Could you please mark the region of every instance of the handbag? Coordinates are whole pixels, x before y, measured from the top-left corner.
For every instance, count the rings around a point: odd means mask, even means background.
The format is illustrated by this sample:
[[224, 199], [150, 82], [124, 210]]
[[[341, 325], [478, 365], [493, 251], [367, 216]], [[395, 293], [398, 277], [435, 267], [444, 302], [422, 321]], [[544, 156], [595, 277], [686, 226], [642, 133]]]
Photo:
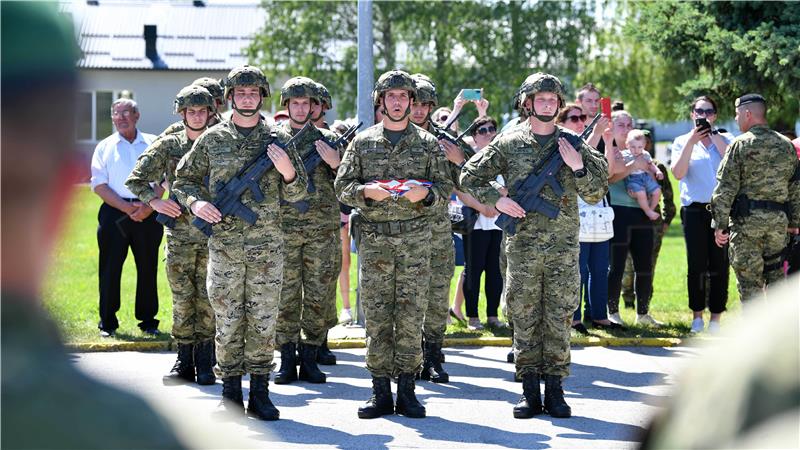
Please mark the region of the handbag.
[[603, 242], [611, 239], [614, 235], [613, 223], [614, 215], [614, 210], [609, 206], [605, 198], [596, 204], [592, 205], [585, 202], [579, 198], [579, 220], [580, 226], [579, 241], [589, 243]]
[[448, 213], [451, 223], [452, 232], [463, 235], [469, 234], [473, 230], [478, 218], [478, 214], [477, 211], [465, 205], [451, 204], [448, 210]]

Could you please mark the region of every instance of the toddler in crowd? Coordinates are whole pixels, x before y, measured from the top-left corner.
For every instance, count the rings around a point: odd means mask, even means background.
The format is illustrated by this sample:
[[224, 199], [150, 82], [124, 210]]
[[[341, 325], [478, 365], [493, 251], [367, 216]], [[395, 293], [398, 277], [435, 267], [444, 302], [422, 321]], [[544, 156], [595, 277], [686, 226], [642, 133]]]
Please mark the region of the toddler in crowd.
[[646, 138], [645, 133], [641, 130], [636, 129], [629, 132], [626, 142], [627, 149], [621, 151], [623, 157], [626, 164], [638, 158], [642, 158], [649, 164], [648, 171], [638, 170], [634, 171], [624, 179], [626, 189], [636, 200], [640, 207], [651, 220], [656, 220], [660, 217], [658, 213], [654, 211], [658, 204], [660, 199], [661, 191], [660, 187], [656, 180], [662, 180], [664, 175], [653, 162], [649, 153], [645, 151], [646, 143]]

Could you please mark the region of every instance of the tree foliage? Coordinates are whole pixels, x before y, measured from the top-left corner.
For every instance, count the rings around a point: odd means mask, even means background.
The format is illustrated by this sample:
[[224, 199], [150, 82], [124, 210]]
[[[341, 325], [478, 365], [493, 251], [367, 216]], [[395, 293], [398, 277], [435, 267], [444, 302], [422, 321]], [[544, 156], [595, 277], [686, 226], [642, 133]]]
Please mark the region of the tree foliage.
[[798, 94], [800, 87], [800, 2], [694, 2], [660, 1], [639, 4], [637, 26], [628, 25], [627, 34], [646, 43], [654, 53], [682, 69], [687, 78], [676, 87], [679, 96], [673, 104], [684, 111], [689, 100], [697, 95], [709, 94], [719, 99], [721, 114], [728, 117], [732, 116], [733, 100], [744, 93], [757, 92], [767, 97], [771, 111], [770, 117], [778, 128], [794, 124], [798, 115]]
[[[515, 1], [437, 2], [374, 2], [373, 7], [373, 29], [375, 40], [375, 68], [377, 73], [397, 67], [410, 71], [427, 73], [435, 81], [442, 104], [450, 104], [461, 88], [484, 88], [484, 94], [492, 104], [490, 113], [497, 115], [511, 111], [510, 99], [514, 91], [529, 73], [539, 70], [554, 73], [570, 81], [577, 69], [578, 54], [583, 47], [583, 30], [591, 27], [590, 2], [519, 2]], [[262, 5], [268, 13], [266, 22], [247, 51], [252, 61], [265, 69], [271, 81], [294, 75], [305, 75], [325, 83], [332, 92], [337, 109], [344, 114], [353, 114], [355, 110], [357, 43], [357, 2], [274, 1], [264, 0]]]

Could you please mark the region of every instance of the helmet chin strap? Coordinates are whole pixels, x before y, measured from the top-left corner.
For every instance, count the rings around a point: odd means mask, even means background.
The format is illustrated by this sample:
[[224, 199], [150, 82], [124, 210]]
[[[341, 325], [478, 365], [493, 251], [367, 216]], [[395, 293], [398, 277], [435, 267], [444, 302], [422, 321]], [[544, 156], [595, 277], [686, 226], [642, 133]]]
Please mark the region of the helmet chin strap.
[[199, 132], [204, 130], [209, 127], [209, 123], [212, 119], [214, 117], [209, 110], [209, 113], [205, 122], [205, 123], [202, 127], [198, 128], [191, 127], [186, 119], [184, 113], [184, 118], [183, 122], [185, 127], [195, 132]]
[[395, 119], [389, 115], [389, 114], [384, 104], [382, 113], [383, 115], [393, 122], [401, 122], [407, 118], [410, 115], [411, 111], [410, 104], [407, 108], [403, 115], [400, 119]]
[[260, 99], [258, 104], [255, 109], [245, 109], [239, 108], [236, 104], [234, 96], [231, 96], [232, 108], [234, 110], [240, 114], [245, 117], [251, 117], [258, 113], [262, 106], [262, 99]]
[[[310, 109], [304, 120], [298, 120], [293, 117], [288, 107], [287, 108], [287, 113], [292, 121], [296, 123], [301, 125], [305, 125], [308, 121], [312, 119], [312, 112]], [[314, 119], [315, 121], [318, 119]]]

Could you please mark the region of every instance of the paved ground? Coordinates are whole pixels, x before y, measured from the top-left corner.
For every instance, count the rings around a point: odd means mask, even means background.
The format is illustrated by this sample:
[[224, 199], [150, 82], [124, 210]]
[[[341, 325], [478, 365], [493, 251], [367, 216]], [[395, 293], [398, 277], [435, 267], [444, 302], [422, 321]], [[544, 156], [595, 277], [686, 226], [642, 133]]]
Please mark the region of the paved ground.
[[[573, 348], [572, 376], [565, 382], [566, 396], [573, 410], [572, 419], [552, 419], [546, 415], [527, 420], [512, 419], [512, 408], [520, 396], [522, 386], [512, 381], [513, 365], [505, 362], [507, 349], [494, 347], [445, 349], [451, 383], [442, 386], [420, 381], [416, 394], [427, 407], [427, 419], [410, 419], [396, 415], [374, 420], [358, 420], [356, 409], [370, 396], [371, 382], [364, 368], [364, 349], [337, 350], [339, 365], [323, 367], [330, 381], [322, 386], [303, 383], [279, 386], [270, 384], [271, 398], [281, 411], [281, 420], [271, 423], [239, 418], [232, 420], [215, 411], [222, 385], [202, 387], [194, 385], [165, 387], [161, 383], [161, 375], [168, 371], [174, 361], [174, 353], [77, 353], [73, 355], [77, 366], [94, 377], [144, 396], [157, 408], [179, 422], [182, 435], [197, 445], [212, 448], [310, 448], [324, 447], [348, 449], [423, 448], [631, 448], [661, 403], [669, 394], [674, 374], [697, 353], [693, 348]], [[245, 399], [248, 384], [245, 378]]]

